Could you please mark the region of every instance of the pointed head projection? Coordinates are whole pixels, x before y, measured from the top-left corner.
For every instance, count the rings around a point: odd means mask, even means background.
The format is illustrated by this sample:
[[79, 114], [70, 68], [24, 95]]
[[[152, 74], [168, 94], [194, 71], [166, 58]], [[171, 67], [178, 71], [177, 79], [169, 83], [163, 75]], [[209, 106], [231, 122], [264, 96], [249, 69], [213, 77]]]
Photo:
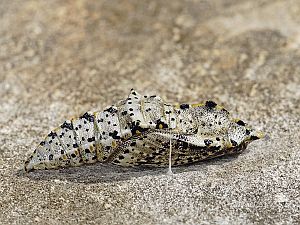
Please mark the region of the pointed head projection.
[[246, 147], [249, 143], [255, 140], [260, 139], [264, 137], [264, 135], [261, 131], [257, 131], [247, 124], [246, 124], [241, 120], [234, 119], [231, 123], [228, 130], [228, 138], [234, 148], [236, 146], [241, 146], [241, 145]]
[[[197, 130], [195, 137], [198, 141], [193, 143], [193, 145], [197, 145], [197, 148], [201, 150], [205, 147], [210, 153], [210, 157], [215, 157], [221, 155], [234, 153], [239, 152], [245, 149], [249, 143], [253, 141], [264, 137], [263, 133], [254, 129], [241, 120], [232, 118], [227, 110], [212, 101], [208, 101], [203, 104], [197, 104], [191, 105], [190, 112], [193, 116], [194, 121], [196, 122]], [[201, 141], [203, 138], [203, 142]]]

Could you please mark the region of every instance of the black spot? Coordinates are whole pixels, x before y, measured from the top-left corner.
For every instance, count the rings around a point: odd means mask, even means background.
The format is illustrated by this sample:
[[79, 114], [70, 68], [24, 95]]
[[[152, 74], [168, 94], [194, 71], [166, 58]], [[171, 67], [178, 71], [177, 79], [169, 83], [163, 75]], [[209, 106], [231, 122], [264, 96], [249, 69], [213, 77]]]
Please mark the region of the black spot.
[[139, 122], [134, 121], [134, 122], [131, 123], [130, 126], [131, 131], [132, 135], [136, 135], [137, 133], [138, 130], [140, 133], [147, 131], [149, 128], [143, 128], [139, 126]]
[[132, 104], [133, 103], [128, 101], [128, 104]]
[[121, 160], [125, 158], [123, 155], [120, 155], [118, 158]]
[[128, 115], [133, 116], [134, 116], [134, 113], [131, 113]]
[[151, 108], [148, 108], [144, 111], [148, 112], [151, 111]]
[[119, 139], [122, 137], [118, 136], [118, 131], [115, 130], [114, 132], [110, 132], [109, 135], [110, 136], [114, 139]]
[[156, 129], [161, 129], [160, 126], [161, 125], [162, 125], [162, 129], [164, 129], [168, 128], [168, 125], [162, 121], [160, 120], [162, 119], [158, 119], [156, 122]]
[[61, 128], [65, 128], [71, 130], [73, 130], [73, 126], [72, 123], [69, 123], [65, 121], [61, 126]]
[[171, 121], [175, 121], [175, 118], [171, 118]]
[[157, 95], [154, 95], [150, 96], [150, 98], [155, 98], [156, 96]]
[[213, 141], [208, 139], [205, 139], [204, 142], [206, 146], [208, 146], [213, 143]]
[[250, 140], [258, 140], [259, 138], [259, 137], [252, 135], [250, 138]]
[[110, 125], [111, 123], [111, 121], [106, 122]]
[[72, 153], [71, 156], [72, 158], [76, 158], [76, 154]]
[[92, 160], [96, 160], [97, 158], [96, 154], [95, 156], [92, 157]]
[[73, 148], [78, 148], [79, 147], [77, 143], [75, 143], [74, 145], [73, 143]]
[[136, 142], [132, 142], [131, 144], [130, 142], [130, 146], [136, 146]]
[[52, 131], [47, 135], [53, 139], [58, 135], [54, 132]]
[[132, 91], [131, 94], [136, 95], [137, 95], [135, 91]]
[[133, 108], [129, 108], [129, 111], [133, 111]]
[[205, 106], [209, 108], [213, 108], [217, 106], [217, 104], [213, 101], [206, 101]]
[[85, 153], [88, 153], [86, 154], [91, 153], [89, 149], [87, 149], [89, 148], [85, 149]]
[[237, 146], [237, 142], [231, 139], [230, 141], [233, 146]]
[[103, 122], [103, 118], [101, 118], [97, 120], [98, 123]]
[[127, 113], [127, 111], [123, 111], [121, 114], [121, 115], [125, 116]]
[[87, 142], [91, 142], [95, 141], [95, 137], [90, 138], [86, 139], [89, 141]]
[[82, 141], [85, 141], [85, 139], [86, 138], [82, 137]]
[[49, 160], [53, 160], [53, 155], [51, 153], [49, 156]]
[[189, 104], [181, 104], [180, 107], [180, 109], [184, 109], [182, 110], [187, 109], [189, 108]]
[[245, 124], [242, 120], [238, 120], [236, 123], [241, 126], [245, 126]]
[[117, 109], [113, 108], [114, 107], [110, 107], [104, 110], [106, 112], [112, 113], [110, 114], [117, 113]]
[[64, 154], [65, 153], [64, 150], [61, 150], [61, 154]]
[[129, 152], [129, 150], [127, 148], [124, 152], [124, 154], [128, 154]]
[[39, 143], [41, 144], [39, 145], [44, 146], [45, 145], [45, 141], [43, 141]]
[[220, 141], [220, 138], [218, 137], [215, 138], [217, 139], [215, 140]]
[[250, 130], [246, 129], [246, 135], [250, 135]]
[[94, 116], [90, 114], [87, 112], [83, 114], [80, 118], [80, 119], [84, 119], [83, 118], [90, 122], [93, 122], [94, 120]]

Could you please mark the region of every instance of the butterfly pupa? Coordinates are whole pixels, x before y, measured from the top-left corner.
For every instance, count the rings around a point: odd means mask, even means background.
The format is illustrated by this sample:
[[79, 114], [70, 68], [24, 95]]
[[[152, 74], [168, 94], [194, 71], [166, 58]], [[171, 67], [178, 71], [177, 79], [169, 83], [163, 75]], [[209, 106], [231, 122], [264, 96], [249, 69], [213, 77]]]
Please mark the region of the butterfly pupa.
[[174, 105], [165, 102], [158, 96], [143, 96], [132, 89], [128, 97], [114, 105], [97, 112], [87, 112], [76, 118], [64, 121], [61, 125], [53, 130], [41, 141], [32, 154], [26, 161], [24, 167], [25, 171], [44, 169], [54, 169], [93, 163], [97, 162], [104, 163], [111, 163], [123, 166], [137, 166], [141, 165], [156, 166], [175, 166], [188, 164], [229, 154], [239, 153], [245, 149], [250, 142], [263, 137], [262, 133], [254, 129], [240, 120], [235, 119], [230, 116], [229, 112], [212, 101], [207, 101], [203, 104], [188, 104]]

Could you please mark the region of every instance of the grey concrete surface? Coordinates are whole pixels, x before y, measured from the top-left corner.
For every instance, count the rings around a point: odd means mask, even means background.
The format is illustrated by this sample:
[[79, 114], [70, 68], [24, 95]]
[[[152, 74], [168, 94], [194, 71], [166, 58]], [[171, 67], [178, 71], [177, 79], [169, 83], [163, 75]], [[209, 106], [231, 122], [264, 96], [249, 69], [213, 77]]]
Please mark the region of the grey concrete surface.
[[[300, 53], [300, 0], [238, 0], [110, 1], [9, 1], [1, 0], [0, 5], [0, 224], [299, 224], [300, 218]], [[174, 175], [169, 177], [164, 169], [124, 168], [101, 164], [61, 170], [35, 172], [23, 175], [19, 170], [25, 159], [47, 132], [55, 127], [65, 119], [89, 110], [98, 110], [125, 97], [132, 87], [143, 93], [161, 95], [166, 101], [195, 103], [211, 99], [223, 105], [234, 115], [265, 131], [267, 138], [253, 143], [238, 157], [225, 157], [188, 166], [174, 168]]]

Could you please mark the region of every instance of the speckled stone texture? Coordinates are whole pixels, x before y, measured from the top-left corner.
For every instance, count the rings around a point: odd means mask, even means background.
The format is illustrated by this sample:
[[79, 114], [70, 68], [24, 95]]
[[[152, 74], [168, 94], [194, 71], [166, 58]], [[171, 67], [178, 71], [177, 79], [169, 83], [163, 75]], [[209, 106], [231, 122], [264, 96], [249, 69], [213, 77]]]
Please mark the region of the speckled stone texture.
[[[299, 224], [300, 218], [300, 0], [227, 0], [117, 1], [113, 0], [101, 1], [9, 1], [1, 0], [0, 8], [0, 224]], [[101, 164], [61, 170], [35, 172], [25, 175], [19, 171], [25, 159], [47, 132], [68, 118], [89, 110], [98, 110], [126, 97], [131, 87], [143, 93], [161, 95], [166, 101], [195, 103], [211, 99], [223, 105], [232, 113], [266, 132], [267, 137], [251, 144], [246, 151], [237, 157], [225, 157], [189, 166], [174, 168], [174, 176], [168, 176], [165, 169], [125, 168]]]

